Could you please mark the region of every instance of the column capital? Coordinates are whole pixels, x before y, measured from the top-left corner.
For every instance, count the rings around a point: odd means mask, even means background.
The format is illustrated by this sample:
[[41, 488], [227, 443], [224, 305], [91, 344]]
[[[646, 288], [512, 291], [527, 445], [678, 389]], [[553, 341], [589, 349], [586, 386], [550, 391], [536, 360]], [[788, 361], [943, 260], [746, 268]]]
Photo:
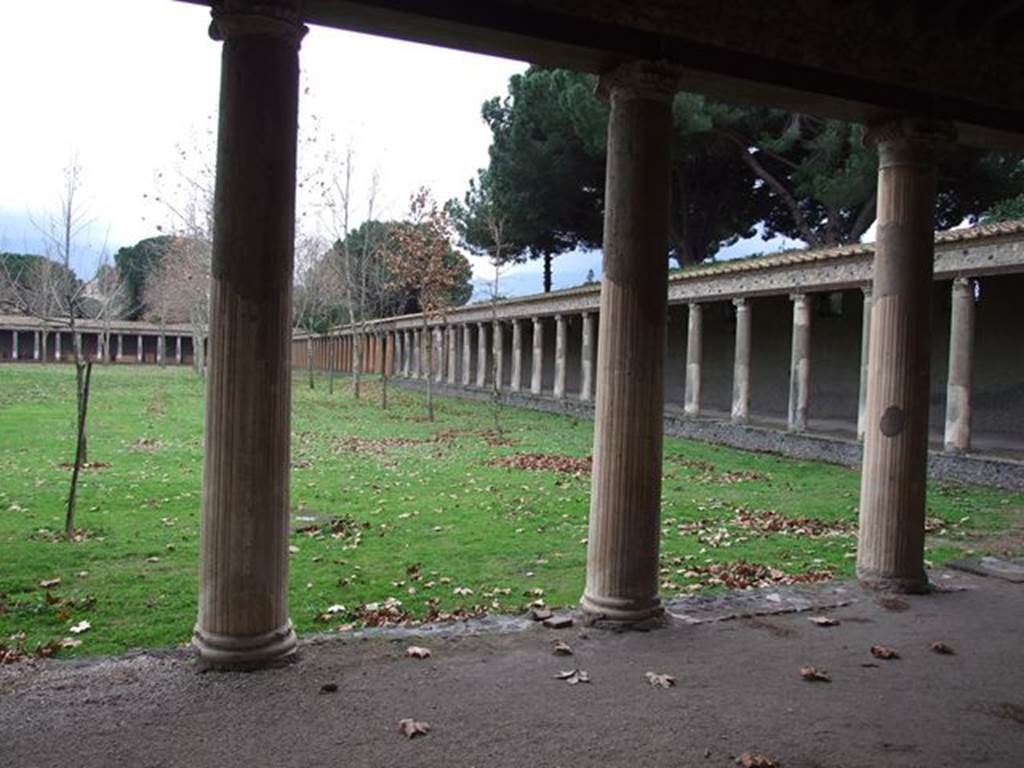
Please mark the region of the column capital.
[[748, 305], [748, 301], [746, 297], [737, 297], [732, 299], [732, 305], [738, 309], [742, 309]]
[[872, 297], [873, 287], [872, 283], [868, 283], [859, 287], [865, 299], [869, 299]]
[[795, 303], [806, 303], [810, 297], [808, 293], [795, 292], [789, 294], [789, 299]]
[[952, 282], [952, 291], [955, 296], [958, 293], [974, 295], [973, 282], [973, 278], [962, 275], [957, 275]]
[[678, 69], [667, 65], [644, 61], [631, 61], [600, 74], [596, 90], [597, 95], [604, 99], [616, 98], [643, 99], [671, 102], [681, 85], [681, 74]]
[[222, 0], [215, 3], [211, 13], [211, 21], [208, 33], [213, 40], [220, 41], [252, 36], [275, 37], [283, 39], [297, 46], [308, 31], [308, 27], [303, 24], [296, 3], [286, 0], [256, 3], [245, 0]]
[[878, 148], [880, 170], [893, 165], [925, 163], [931, 164], [933, 152], [937, 145], [955, 141], [957, 132], [951, 123], [923, 118], [901, 117], [868, 126], [864, 136], [864, 144], [873, 144]]

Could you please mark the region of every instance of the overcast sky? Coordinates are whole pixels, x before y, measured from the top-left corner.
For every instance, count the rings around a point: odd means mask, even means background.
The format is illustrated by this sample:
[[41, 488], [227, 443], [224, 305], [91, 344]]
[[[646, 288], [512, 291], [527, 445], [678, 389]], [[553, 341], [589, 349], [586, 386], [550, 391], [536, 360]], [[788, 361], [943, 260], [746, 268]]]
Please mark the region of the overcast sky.
[[[156, 173], [174, 174], [177, 146], [213, 149], [208, 135], [217, 111], [220, 45], [208, 38], [209, 9], [168, 0], [52, 0], [18, 3], [0, 0], [0, 71], [4, 72], [0, 139], [0, 250], [40, 252], [42, 247], [36, 226], [52, 215], [65, 164], [75, 155], [83, 169], [83, 199], [94, 224], [83, 240], [76, 269], [88, 277], [101, 254], [157, 234], [156, 225], [169, 219], [166, 210], [152, 202]], [[381, 189], [377, 218], [402, 217], [413, 189], [427, 184], [439, 200], [463, 196], [468, 180], [486, 163], [491, 133], [479, 116], [482, 101], [505, 92], [509, 76], [526, 68], [523, 63], [315, 27], [302, 43], [303, 100], [300, 129], [310, 136], [315, 114], [320, 147], [333, 140], [340, 153], [348, 143], [355, 149], [356, 189], [365, 190], [374, 171], [379, 174]], [[556, 261], [555, 286], [563, 287], [581, 282], [588, 270], [600, 271], [599, 254], [567, 254]], [[541, 290], [539, 262], [508, 269], [501, 293], [522, 294]], [[490, 278], [485, 264], [473, 263], [478, 278]], [[737, 250], [741, 253], [766, 247], [757, 241]]]

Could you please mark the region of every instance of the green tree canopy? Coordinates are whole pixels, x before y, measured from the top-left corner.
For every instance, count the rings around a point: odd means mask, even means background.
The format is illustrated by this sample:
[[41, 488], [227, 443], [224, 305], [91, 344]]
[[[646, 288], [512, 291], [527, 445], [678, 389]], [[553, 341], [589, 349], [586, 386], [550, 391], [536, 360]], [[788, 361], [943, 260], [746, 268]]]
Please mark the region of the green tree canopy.
[[[672, 204], [670, 254], [681, 266], [710, 258], [722, 247], [760, 231], [766, 239], [778, 234], [801, 240], [814, 247], [857, 241], [874, 222], [878, 159], [861, 126], [775, 110], [727, 105], [696, 94], [677, 94], [673, 104]], [[526, 73], [510, 78], [507, 95], [486, 101], [481, 112], [492, 132], [489, 165], [472, 180], [463, 201], [452, 207], [464, 243], [478, 252], [491, 253], [495, 244], [486, 218], [497, 214], [504, 225], [502, 253], [510, 260], [545, 258], [545, 291], [550, 289], [550, 257], [579, 246], [598, 247], [601, 239], [608, 105], [595, 95], [593, 75], [531, 67]], [[1019, 157], [996, 155], [952, 144], [940, 148], [937, 226], [944, 228], [977, 218], [998, 201], [1013, 197], [1024, 188]]]
[[120, 248], [115, 254], [114, 259], [115, 266], [125, 284], [125, 304], [127, 308], [126, 319], [139, 320], [146, 312], [144, 299], [147, 280], [158, 271], [164, 254], [172, 247], [175, 237], [168, 234], [144, 239], [133, 245]]

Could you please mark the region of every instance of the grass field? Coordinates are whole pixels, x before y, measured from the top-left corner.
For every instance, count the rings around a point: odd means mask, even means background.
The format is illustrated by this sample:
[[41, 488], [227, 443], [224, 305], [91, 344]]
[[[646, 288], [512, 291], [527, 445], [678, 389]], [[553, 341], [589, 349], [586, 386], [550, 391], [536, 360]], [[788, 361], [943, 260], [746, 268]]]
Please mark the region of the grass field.
[[[417, 620], [478, 612], [519, 612], [541, 599], [551, 606], [573, 605], [583, 589], [590, 481], [584, 459], [591, 451], [592, 423], [510, 408], [501, 412], [499, 437], [489, 405], [441, 398], [435, 424], [425, 421], [421, 395], [391, 388], [389, 410], [379, 409], [379, 383], [366, 383], [362, 402], [354, 401], [344, 380], [331, 396], [323, 378], [311, 392], [299, 374], [294, 383], [290, 613], [300, 632], [332, 631], [385, 621]], [[190, 636], [196, 605], [201, 468], [204, 383], [188, 369], [95, 367], [88, 458], [96, 464], [82, 475], [77, 523], [82, 540], [66, 544], [60, 535], [73, 441], [73, 370], [67, 366], [10, 365], [0, 368], [0, 643], [27, 649], [71, 636], [82, 643], [59, 654], [107, 653], [184, 643]], [[851, 576], [859, 474], [848, 469], [668, 439], [665, 445], [661, 592], [666, 596], [782, 581]], [[932, 485], [929, 494], [930, 562], [939, 563], [967, 547], [983, 551], [993, 536], [1020, 519], [1024, 495], [952, 485]], [[84, 620], [91, 628], [73, 636], [70, 629]], [[61, 580], [47, 589], [39, 582]]]

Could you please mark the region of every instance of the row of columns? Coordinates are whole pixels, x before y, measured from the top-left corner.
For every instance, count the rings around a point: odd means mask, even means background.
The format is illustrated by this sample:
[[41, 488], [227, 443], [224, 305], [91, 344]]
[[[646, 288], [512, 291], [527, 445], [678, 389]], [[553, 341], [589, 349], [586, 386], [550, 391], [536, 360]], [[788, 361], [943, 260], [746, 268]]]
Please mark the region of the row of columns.
[[[518, 392], [528, 388], [533, 394], [541, 394], [544, 377], [544, 320], [539, 316], [528, 321], [517, 319], [435, 326], [430, 330], [434, 343], [434, 377], [436, 381], [454, 385], [485, 387], [488, 381], [496, 382], [499, 390], [506, 389], [505, 362], [506, 325], [511, 328], [511, 365], [507, 388], [510, 392]], [[384, 336], [395, 349], [394, 361], [388, 366], [388, 373], [406, 378], [419, 379], [428, 375], [422, 333], [419, 328], [385, 332]], [[594, 390], [594, 312], [583, 312], [582, 321], [579, 400], [592, 401]], [[554, 315], [555, 348], [552, 395], [559, 400], [567, 397], [568, 354], [568, 324], [566, 315]], [[526, 381], [524, 373], [523, 322], [532, 322], [532, 360], [530, 381]]]
[[[168, 340], [172, 340], [173, 358], [178, 365], [183, 362], [183, 344], [181, 335], [162, 335], [114, 333], [106, 334], [95, 332], [76, 332], [72, 340], [74, 347], [84, 350], [84, 339], [92, 335], [96, 342], [96, 352], [92, 359], [102, 361], [119, 362], [133, 357], [139, 363], [144, 362], [144, 338], [155, 338], [155, 361], [162, 364], [168, 356]], [[52, 334], [54, 338], [53, 360], [59, 362], [64, 359], [63, 338], [70, 332], [57, 330], [49, 331], [33, 330], [31, 361], [45, 361], [50, 359], [43, 347], [47, 336]], [[11, 359], [15, 361], [23, 359], [20, 343], [20, 335], [27, 332], [11, 328]], [[127, 358], [123, 353], [123, 337], [136, 335], [136, 354]]]
[[[223, 43], [211, 295], [211, 356], [208, 380], [199, 606], [194, 641], [205, 661], [225, 666], [260, 663], [292, 653], [296, 643], [287, 607], [290, 402], [289, 349], [290, 340], [299, 41], [305, 31], [291, 1], [215, 5], [212, 31]], [[635, 62], [602, 75], [598, 89], [610, 99], [603, 244], [604, 262], [594, 384], [596, 392], [592, 485], [586, 581], [580, 604], [591, 621], [634, 624], [656, 619], [661, 612], [658, 585], [672, 122], [672, 102], [679, 80], [671, 70]], [[879, 149], [878, 216], [865, 414], [858, 575], [869, 586], [914, 591], [924, 589], [923, 538], [928, 396], [928, 297], [931, 284], [935, 171], [930, 148], [936, 133], [905, 122], [871, 134]], [[410, 354], [409, 336], [401, 343], [403, 372], [422, 371], [421, 345], [433, 342], [417, 330]], [[801, 388], [806, 350], [801, 332], [794, 335], [795, 380]], [[542, 326], [535, 321], [534, 362], [542, 362]], [[565, 350], [565, 320], [556, 323], [556, 349]], [[473, 354], [463, 334], [463, 378]], [[486, 333], [479, 333], [477, 355], [486, 363]], [[806, 405], [797, 395], [790, 411], [795, 422]], [[809, 320], [806, 301], [793, 308]], [[538, 386], [537, 363], [530, 388]]]

